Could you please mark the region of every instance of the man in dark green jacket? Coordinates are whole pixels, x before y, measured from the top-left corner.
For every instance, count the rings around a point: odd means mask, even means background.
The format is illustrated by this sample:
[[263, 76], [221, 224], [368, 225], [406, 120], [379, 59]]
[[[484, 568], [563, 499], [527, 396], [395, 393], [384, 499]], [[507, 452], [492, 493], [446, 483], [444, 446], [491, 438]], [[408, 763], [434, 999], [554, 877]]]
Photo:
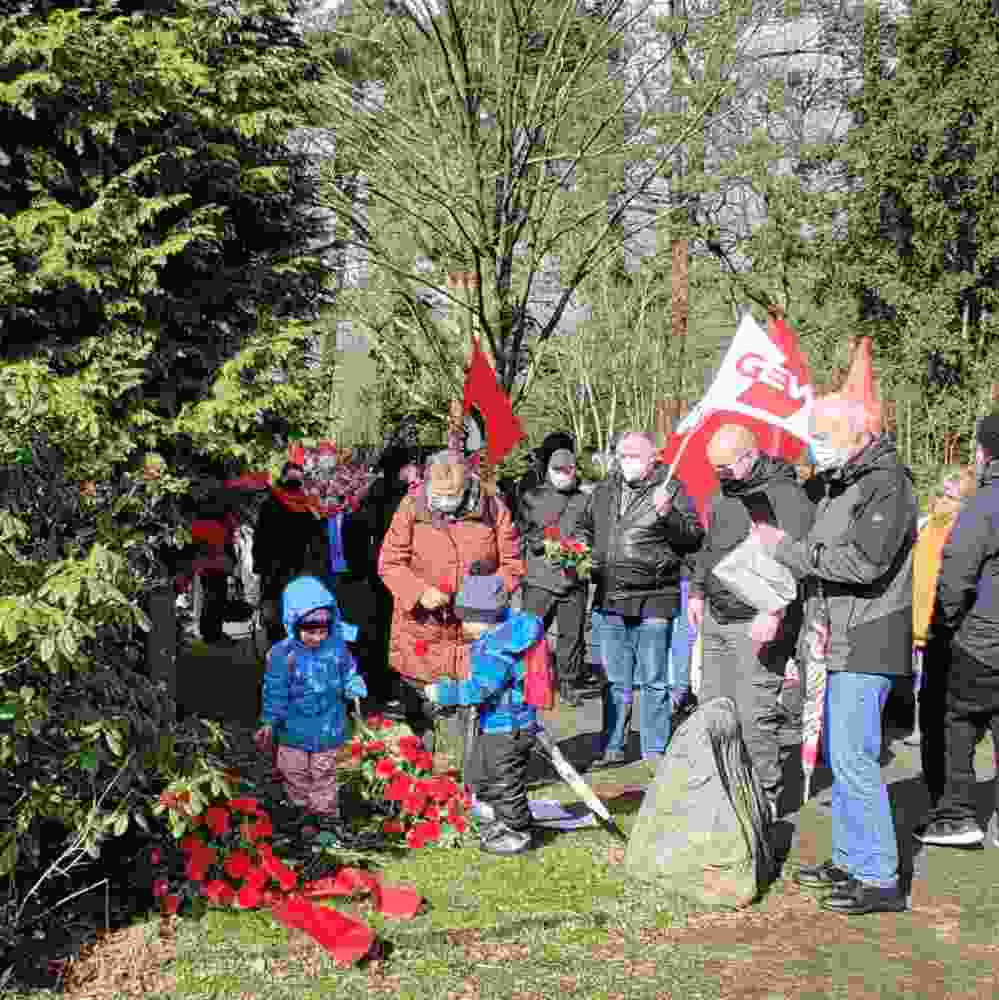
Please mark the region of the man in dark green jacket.
[[817, 401], [811, 421], [812, 449], [826, 493], [818, 502], [813, 526], [805, 538], [796, 540], [768, 524], [754, 527], [759, 538], [805, 586], [803, 655], [824, 661], [827, 682], [823, 728], [825, 756], [833, 773], [832, 806], [833, 857], [822, 864], [800, 868], [798, 880], [801, 885], [832, 890], [822, 907], [845, 915], [904, 910], [907, 902], [898, 889], [898, 855], [895, 829], [880, 763], [883, 706], [896, 679], [911, 674], [912, 622], [912, 552], [916, 537], [918, 509], [909, 472], [900, 462], [892, 437], [869, 430], [866, 409], [859, 403], [836, 396]]

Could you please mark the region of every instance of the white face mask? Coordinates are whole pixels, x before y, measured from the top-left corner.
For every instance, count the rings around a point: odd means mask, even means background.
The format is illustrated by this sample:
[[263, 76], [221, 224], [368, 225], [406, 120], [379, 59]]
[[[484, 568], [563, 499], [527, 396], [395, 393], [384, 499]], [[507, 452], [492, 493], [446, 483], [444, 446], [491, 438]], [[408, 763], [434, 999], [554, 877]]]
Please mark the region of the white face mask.
[[815, 462], [816, 467], [821, 471], [828, 471], [844, 464], [842, 452], [827, 442], [813, 438], [811, 442], [811, 449]]
[[444, 513], [454, 513], [461, 505], [464, 495], [463, 493], [455, 495], [442, 495], [429, 492], [428, 497], [429, 506], [434, 510]]
[[575, 481], [575, 474], [568, 474], [553, 471], [549, 473], [549, 479], [552, 485], [559, 491], [565, 491], [570, 489], [573, 485]]
[[632, 483], [641, 480], [644, 476], [647, 470], [647, 464], [640, 459], [632, 458], [619, 458], [618, 463], [619, 467], [626, 482]]

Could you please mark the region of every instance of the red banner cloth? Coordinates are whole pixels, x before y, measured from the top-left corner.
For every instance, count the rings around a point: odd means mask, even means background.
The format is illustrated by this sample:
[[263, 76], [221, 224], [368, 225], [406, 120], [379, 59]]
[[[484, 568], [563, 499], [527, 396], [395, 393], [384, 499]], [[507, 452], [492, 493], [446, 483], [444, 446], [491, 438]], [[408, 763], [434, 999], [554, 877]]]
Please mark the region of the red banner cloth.
[[683, 482], [705, 522], [708, 516], [708, 501], [719, 488], [717, 477], [707, 457], [707, 445], [714, 433], [724, 424], [740, 424], [753, 431], [762, 452], [794, 462], [800, 457], [808, 436], [807, 423], [814, 395], [809, 367], [795, 332], [781, 318], [771, 316], [766, 334], [747, 317], [740, 326], [714, 381], [696, 410], [681, 423], [660, 454], [660, 460], [668, 466], [677, 461], [673, 474]]
[[361, 869], [345, 867], [339, 869], [335, 875], [303, 884], [298, 891], [271, 901], [274, 918], [287, 927], [303, 931], [330, 953], [337, 963], [353, 964], [368, 955], [375, 941], [375, 934], [367, 925], [334, 909], [317, 905], [311, 900], [369, 894], [377, 911], [389, 917], [412, 919], [425, 901], [419, 893], [408, 887], [385, 885], [379, 876]]
[[472, 358], [467, 372], [464, 389], [464, 410], [466, 415], [474, 405], [479, 411], [485, 423], [488, 458], [494, 468], [525, 436], [523, 427], [514, 412], [509, 398], [499, 385], [494, 371], [475, 338], [473, 342]]

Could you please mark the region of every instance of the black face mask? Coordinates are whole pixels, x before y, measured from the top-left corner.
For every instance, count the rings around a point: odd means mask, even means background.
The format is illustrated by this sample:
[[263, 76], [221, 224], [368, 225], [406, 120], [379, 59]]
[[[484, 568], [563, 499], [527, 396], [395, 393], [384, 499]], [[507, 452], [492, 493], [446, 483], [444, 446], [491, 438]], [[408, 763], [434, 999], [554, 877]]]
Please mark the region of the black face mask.
[[288, 491], [297, 491], [303, 489], [303, 484], [301, 480], [286, 480], [282, 481], [282, 488]]

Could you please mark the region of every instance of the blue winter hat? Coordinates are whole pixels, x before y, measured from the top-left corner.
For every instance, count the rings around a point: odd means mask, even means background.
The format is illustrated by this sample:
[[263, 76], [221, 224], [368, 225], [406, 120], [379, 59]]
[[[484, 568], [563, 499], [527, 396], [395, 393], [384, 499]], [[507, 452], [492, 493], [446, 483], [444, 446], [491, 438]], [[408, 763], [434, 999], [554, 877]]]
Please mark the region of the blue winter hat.
[[471, 566], [455, 599], [455, 614], [461, 621], [478, 622], [494, 624], [506, 619], [509, 603], [509, 597], [502, 577], [494, 573], [490, 573], [486, 564], [476, 560]]

